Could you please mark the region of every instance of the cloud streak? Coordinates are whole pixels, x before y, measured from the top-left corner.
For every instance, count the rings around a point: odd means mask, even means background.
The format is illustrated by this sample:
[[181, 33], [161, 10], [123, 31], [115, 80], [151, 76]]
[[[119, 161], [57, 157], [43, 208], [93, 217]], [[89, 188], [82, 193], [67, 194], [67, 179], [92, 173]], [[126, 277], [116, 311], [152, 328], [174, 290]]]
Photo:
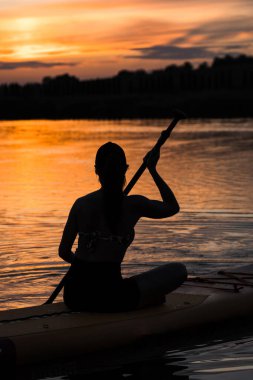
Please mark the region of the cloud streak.
[[71, 66], [75, 66], [78, 64], [75, 62], [70, 62], [66, 63], [62, 62], [50, 62], [34, 61], [14, 62], [4, 62], [0, 61], [0, 70], [12, 70], [28, 68], [30, 69], [45, 68], [49, 68], [62, 66], [66, 66], [71, 67]]
[[184, 60], [204, 58], [204, 59], [209, 58], [213, 58], [216, 54], [215, 52], [209, 51], [207, 47], [183, 47], [175, 46], [168, 44], [163, 45], [156, 45], [148, 47], [142, 48], [137, 48], [132, 50], [137, 52], [141, 54], [135, 56], [135, 55], [128, 56], [127, 58], [149, 59], [162, 60]]
[[127, 55], [126, 58], [148, 60], [189, 60], [204, 59], [208, 60], [218, 55], [230, 54], [231, 55], [237, 55], [253, 48], [253, 41], [252, 18], [248, 17], [242, 18], [238, 16], [230, 20], [222, 19], [218, 22], [212, 22], [196, 26], [184, 31], [182, 30], [180, 36], [171, 39], [167, 42], [163, 44], [153, 44], [149, 46], [139, 47], [130, 50], [140, 54]]
[[[201, 24], [197, 27], [191, 28], [179, 37], [172, 40], [171, 39], [171, 43], [177, 45], [188, 43], [193, 37], [201, 36], [203, 41], [210, 46], [210, 44], [229, 40], [234, 44], [236, 39], [236, 41], [244, 39], [253, 43], [253, 38], [252, 17], [241, 17], [237, 16], [229, 20], [225, 19], [221, 19], [218, 21], [213, 21], [205, 24]], [[242, 33], [244, 33], [246, 37], [242, 38]]]

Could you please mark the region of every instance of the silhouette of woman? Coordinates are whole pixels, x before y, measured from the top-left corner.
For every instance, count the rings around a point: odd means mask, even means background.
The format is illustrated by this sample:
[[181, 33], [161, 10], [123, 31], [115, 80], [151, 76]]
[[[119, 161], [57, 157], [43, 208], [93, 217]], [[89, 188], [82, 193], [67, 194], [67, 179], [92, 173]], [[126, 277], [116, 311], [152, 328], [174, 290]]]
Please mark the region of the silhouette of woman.
[[[101, 311], [109, 312], [130, 310], [148, 305], [164, 302], [164, 295], [181, 285], [187, 276], [186, 268], [182, 263], [176, 263], [166, 264], [139, 275], [123, 279], [121, 275], [121, 264], [127, 249], [134, 239], [134, 227], [141, 217], [158, 219], [172, 216], [179, 211], [179, 205], [172, 191], [157, 172], [156, 166], [159, 159], [159, 152], [149, 153], [145, 158], [149, 172], [160, 192], [162, 201], [152, 200], [140, 195], [124, 196], [123, 189], [126, 181], [125, 176], [128, 167], [123, 149], [115, 143], [109, 142], [99, 147], [95, 161], [95, 171], [99, 178], [101, 188], [76, 200], [71, 209], [64, 230], [59, 249], [60, 257], [71, 264], [64, 288], [64, 303], [73, 310]], [[70, 250], [78, 234], [78, 247], [75, 254]]]

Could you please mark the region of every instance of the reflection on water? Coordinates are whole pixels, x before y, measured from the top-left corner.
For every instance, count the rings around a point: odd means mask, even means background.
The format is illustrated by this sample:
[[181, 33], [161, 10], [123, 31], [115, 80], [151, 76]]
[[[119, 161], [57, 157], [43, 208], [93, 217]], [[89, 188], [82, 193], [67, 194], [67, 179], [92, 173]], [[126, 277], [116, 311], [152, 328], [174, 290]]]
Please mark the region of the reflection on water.
[[[91, 121], [55, 121], [42, 120], [38, 121], [12, 121], [0, 122], [0, 176], [1, 184], [0, 225], [1, 239], [0, 288], [1, 294], [0, 309], [41, 303], [53, 289], [66, 269], [66, 265], [56, 255], [63, 227], [70, 207], [76, 198], [97, 188], [98, 182], [94, 172], [94, 159], [97, 148], [106, 141], [112, 140], [122, 145], [126, 152], [130, 166], [128, 174], [129, 180], [141, 163], [144, 155], [154, 144], [160, 133], [168, 124], [168, 120]], [[129, 251], [123, 267], [124, 275], [132, 274], [166, 261], [180, 260], [187, 263], [189, 271], [207, 271], [210, 267], [251, 261], [252, 244], [253, 186], [252, 166], [253, 150], [253, 120], [219, 121], [181, 121], [163, 148], [159, 168], [166, 180], [170, 183], [180, 202], [181, 213], [170, 219], [159, 221], [142, 220], [137, 227], [136, 239]], [[133, 191], [152, 197], [159, 196], [148, 173], [145, 173]], [[151, 238], [155, 230], [156, 242]]]
[[231, 327], [223, 326], [223, 332], [221, 327], [216, 332], [216, 340], [214, 337], [215, 334], [212, 330], [212, 340], [206, 341], [186, 349], [182, 349], [173, 351], [168, 350], [165, 356], [171, 361], [175, 360], [175, 364], [183, 365], [176, 373], [181, 379], [181, 376], [189, 376], [189, 379], [204, 380], [214, 379], [219, 380], [232, 379], [248, 380], [252, 379], [253, 371], [253, 334], [251, 321], [240, 321], [246, 325], [243, 326], [238, 323], [230, 324]]
[[[118, 380], [127, 378], [148, 380], [153, 379], [208, 380], [251, 380], [253, 372], [253, 332], [251, 320], [243, 319], [206, 327], [185, 333], [178, 332], [177, 335], [161, 336], [146, 338], [130, 347], [123, 347], [112, 351], [86, 356], [70, 362], [53, 364], [33, 371], [30, 379], [43, 380], [49, 379], [56, 380], [101, 380], [107, 378]], [[20, 377], [19, 380], [28, 379], [27, 377]]]
[[[38, 121], [0, 121], [0, 216], [0, 253], [0, 309], [40, 304], [45, 301], [65, 272], [68, 266], [58, 258], [57, 251], [63, 227], [70, 207], [76, 198], [97, 188], [98, 182], [94, 172], [94, 159], [97, 148], [108, 140], [121, 144], [126, 152], [129, 164], [128, 179], [135, 173], [147, 151], [152, 148], [160, 133], [168, 124], [168, 120], [92, 121], [55, 121], [42, 120]], [[168, 261], [183, 261], [190, 272], [203, 273], [219, 267], [252, 262], [253, 192], [253, 120], [204, 121], [181, 121], [163, 148], [159, 168], [161, 173], [171, 186], [180, 202], [181, 212], [172, 218], [160, 221], [142, 220], [136, 228], [136, 239], [129, 251], [123, 266], [124, 275], [134, 274]], [[230, 362], [228, 353], [234, 350], [221, 344], [220, 349], [225, 349], [223, 358], [221, 351], [216, 362], [218, 347], [207, 349], [197, 348], [188, 355], [185, 351], [179, 356], [187, 359], [186, 366], [194, 371], [194, 379], [212, 379], [216, 370], [223, 373], [219, 379], [225, 379], [226, 365], [231, 369], [230, 380], [233, 372], [237, 373], [237, 361]], [[145, 173], [133, 191], [151, 197], [159, 196], [148, 173]], [[250, 338], [248, 348], [245, 340], [240, 347], [245, 347], [246, 353], [240, 356], [239, 365], [245, 372], [252, 371], [251, 356], [252, 342]], [[170, 366], [159, 363], [158, 367], [164, 369], [163, 378], [173, 378]], [[145, 363], [142, 370], [152, 374], [152, 368]], [[169, 353], [165, 358], [176, 361]], [[180, 376], [187, 376], [187, 372], [180, 371]], [[198, 374], [197, 368], [201, 368], [202, 372]], [[239, 348], [238, 340], [235, 347]], [[124, 377], [130, 376], [125, 372]]]

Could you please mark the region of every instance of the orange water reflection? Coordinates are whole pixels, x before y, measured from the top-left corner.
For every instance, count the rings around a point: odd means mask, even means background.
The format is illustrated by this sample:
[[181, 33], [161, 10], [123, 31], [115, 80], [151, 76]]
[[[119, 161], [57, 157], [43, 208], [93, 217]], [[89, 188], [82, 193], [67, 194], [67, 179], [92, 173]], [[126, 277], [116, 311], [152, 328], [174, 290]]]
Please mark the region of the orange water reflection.
[[[1, 220], [0, 224], [1, 240], [0, 286], [1, 298], [0, 309], [40, 303], [52, 291], [67, 266], [57, 258], [57, 250], [63, 227], [70, 207], [76, 198], [99, 187], [94, 170], [94, 158], [98, 147], [105, 142], [110, 140], [121, 144], [126, 152], [129, 164], [128, 179], [132, 176], [139, 166], [145, 153], [152, 148], [162, 129], [167, 126], [168, 120], [91, 121], [83, 120], [55, 121], [42, 120], [38, 121], [12, 121], [0, 122], [0, 142]], [[143, 220], [137, 227], [136, 239], [126, 259], [123, 273], [130, 274], [157, 265], [162, 262], [177, 260], [187, 262], [194, 269], [201, 263], [229, 263], [249, 259], [249, 248], [252, 244], [251, 232], [252, 227], [253, 183], [252, 168], [253, 156], [253, 121], [240, 121], [240, 132], [237, 121], [196, 121], [179, 123], [171, 138], [163, 148], [159, 168], [161, 173], [171, 186], [178, 198], [181, 206], [181, 213], [173, 218], [162, 221]], [[133, 191], [152, 197], [160, 196], [146, 172]], [[155, 234], [156, 240], [151, 237]]]

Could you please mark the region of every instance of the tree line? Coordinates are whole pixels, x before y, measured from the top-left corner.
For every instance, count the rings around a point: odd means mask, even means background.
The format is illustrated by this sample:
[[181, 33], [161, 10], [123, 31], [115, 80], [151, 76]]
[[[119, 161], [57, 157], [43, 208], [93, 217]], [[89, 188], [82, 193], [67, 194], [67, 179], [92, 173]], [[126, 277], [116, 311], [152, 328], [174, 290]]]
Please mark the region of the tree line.
[[[113, 77], [97, 79], [81, 80], [74, 76], [67, 74], [54, 77], [47, 76], [39, 83], [28, 83], [23, 85], [16, 83], [0, 84], [0, 100], [3, 106], [0, 112], [0, 118], [37, 117], [119, 117], [143, 117], [147, 116], [162, 117], [166, 116], [169, 108], [180, 106], [193, 110], [193, 117], [198, 116], [194, 110], [196, 106], [194, 102], [204, 103], [203, 115], [212, 116], [208, 110], [207, 100], [215, 107], [213, 116], [219, 115], [221, 107], [218, 103], [223, 101], [225, 109], [225, 114], [230, 113], [229, 106], [226, 101], [230, 100], [232, 105], [236, 102], [237, 114], [232, 116], [251, 116], [250, 98], [252, 98], [253, 84], [253, 57], [242, 55], [234, 57], [228, 55], [223, 57], [216, 57], [210, 65], [204, 62], [195, 68], [189, 61], [181, 65], [170, 65], [163, 69], [148, 72], [144, 70], [131, 71], [123, 70]], [[32, 111], [27, 104], [28, 98], [31, 102]], [[56, 102], [61, 99], [62, 107]], [[113, 102], [116, 106], [113, 112]]]

